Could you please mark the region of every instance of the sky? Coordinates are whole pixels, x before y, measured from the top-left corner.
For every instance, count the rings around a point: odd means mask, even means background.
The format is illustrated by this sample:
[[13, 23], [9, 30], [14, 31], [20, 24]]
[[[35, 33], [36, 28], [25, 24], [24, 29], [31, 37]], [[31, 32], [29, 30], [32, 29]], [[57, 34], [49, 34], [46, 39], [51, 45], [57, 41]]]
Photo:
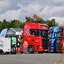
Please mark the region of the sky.
[[47, 20], [52, 20], [50, 19], [55, 18], [56, 22], [60, 24], [58, 25], [64, 25], [64, 0], [0, 0], [0, 20], [2, 21], [4, 19], [8, 20], [8, 21], [16, 19], [17, 20], [23, 21], [24, 23], [25, 19], [25, 16], [31, 17], [35, 14], [36, 14], [42, 18], [42, 19]]

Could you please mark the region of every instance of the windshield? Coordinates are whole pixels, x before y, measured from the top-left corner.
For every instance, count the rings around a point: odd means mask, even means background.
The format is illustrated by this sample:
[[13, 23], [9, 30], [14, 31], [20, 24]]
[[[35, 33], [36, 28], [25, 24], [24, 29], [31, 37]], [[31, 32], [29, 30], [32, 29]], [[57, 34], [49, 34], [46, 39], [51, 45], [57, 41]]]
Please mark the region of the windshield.
[[52, 33], [48, 33], [48, 37], [51, 38], [52, 38]]
[[56, 36], [58, 37], [62, 37], [62, 32], [57, 32]]
[[40, 30], [40, 34], [42, 37], [46, 37], [47, 39], [48, 35], [48, 30]]
[[64, 40], [64, 37], [62, 36], [62, 32], [58, 32], [56, 36], [57, 36], [57, 39], [62, 40]]
[[39, 30], [35, 29], [30, 29], [30, 34], [35, 36], [39, 36]]
[[48, 30], [42, 30], [30, 29], [30, 34], [37, 36], [39, 36], [46, 37], [47, 39], [48, 35]]

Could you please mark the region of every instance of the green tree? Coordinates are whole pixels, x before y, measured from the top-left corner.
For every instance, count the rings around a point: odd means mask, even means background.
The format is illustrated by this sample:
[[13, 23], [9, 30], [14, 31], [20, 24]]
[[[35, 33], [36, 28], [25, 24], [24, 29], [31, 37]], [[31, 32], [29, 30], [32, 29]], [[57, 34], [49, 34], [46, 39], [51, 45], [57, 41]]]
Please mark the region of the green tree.
[[34, 22], [34, 19], [30, 17], [25, 17], [27, 23], [28, 22]]
[[9, 22], [5, 20], [3, 20], [2, 25], [3, 30], [5, 28], [9, 29], [10, 27], [10, 22]]
[[6, 26], [6, 20], [4, 19], [2, 23], [3, 30], [4, 28], [8, 28]]
[[46, 20], [45, 22], [49, 27], [58, 26], [58, 23], [55, 22], [55, 19], [50, 19], [52, 20]]
[[40, 23], [44, 23], [44, 20], [40, 17], [35, 14], [31, 17], [27, 17], [27, 15], [25, 18], [27, 23], [28, 22], [33, 22]]
[[0, 21], [0, 32], [3, 28], [2, 25], [2, 21]]
[[20, 28], [24, 28], [24, 22], [21, 22]]
[[36, 14], [34, 14], [33, 17], [34, 21], [38, 23], [44, 23], [44, 20]]
[[18, 20], [12, 20], [10, 26], [10, 27], [15, 28], [20, 28], [21, 22]]
[[55, 19], [51, 19], [51, 22], [53, 26], [57, 26], [59, 24], [55, 22]]

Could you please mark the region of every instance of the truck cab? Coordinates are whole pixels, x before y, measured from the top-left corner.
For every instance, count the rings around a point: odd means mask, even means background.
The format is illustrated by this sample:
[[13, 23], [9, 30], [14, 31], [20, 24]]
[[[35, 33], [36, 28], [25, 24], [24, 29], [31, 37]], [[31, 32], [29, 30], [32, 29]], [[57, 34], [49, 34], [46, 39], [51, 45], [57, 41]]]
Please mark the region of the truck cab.
[[40, 52], [38, 53], [43, 52], [49, 52], [49, 45], [48, 32], [48, 26], [44, 24], [34, 23], [29, 22], [25, 22], [24, 27], [23, 36], [24, 42], [26, 40], [28, 43], [28, 51], [29, 53]]
[[64, 33], [62, 33], [63, 31], [62, 27], [57, 26], [55, 27], [51, 27], [53, 28], [49, 29], [49, 33], [50, 37], [49, 36], [50, 40], [50, 52], [55, 52], [53, 53], [57, 52], [61, 52], [64, 39], [63, 41], [63, 37], [64, 38], [62, 34]]
[[63, 54], [64, 50], [64, 28], [62, 27], [61, 26], [61, 30], [57, 32], [57, 37], [56, 44], [57, 42], [56, 48], [56, 52], [62, 52]]
[[50, 52], [56, 52], [56, 38], [57, 36], [56, 35], [59, 30], [59, 27], [58, 26], [54, 26], [56, 27], [49, 28], [49, 33], [50, 37], [49, 35], [50, 41]]

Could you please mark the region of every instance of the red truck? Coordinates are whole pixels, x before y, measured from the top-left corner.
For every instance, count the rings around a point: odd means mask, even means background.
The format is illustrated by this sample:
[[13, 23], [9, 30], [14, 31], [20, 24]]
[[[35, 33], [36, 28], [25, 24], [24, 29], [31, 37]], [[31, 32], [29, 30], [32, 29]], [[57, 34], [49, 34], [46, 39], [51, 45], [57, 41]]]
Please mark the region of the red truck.
[[[35, 23], [29, 22], [25, 22], [24, 27], [23, 36], [23, 40], [26, 40], [28, 43], [28, 52], [31, 53], [37, 52], [40, 53], [45, 52], [49, 52], [49, 45], [48, 32], [48, 26], [45, 24]], [[20, 46], [20, 52], [23, 52], [23, 46]]]
[[57, 38], [56, 45], [57, 43], [56, 47], [56, 51], [58, 52], [60, 52], [64, 53], [64, 27], [59, 27], [61, 28], [57, 33]]

